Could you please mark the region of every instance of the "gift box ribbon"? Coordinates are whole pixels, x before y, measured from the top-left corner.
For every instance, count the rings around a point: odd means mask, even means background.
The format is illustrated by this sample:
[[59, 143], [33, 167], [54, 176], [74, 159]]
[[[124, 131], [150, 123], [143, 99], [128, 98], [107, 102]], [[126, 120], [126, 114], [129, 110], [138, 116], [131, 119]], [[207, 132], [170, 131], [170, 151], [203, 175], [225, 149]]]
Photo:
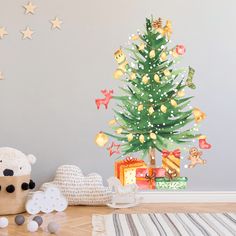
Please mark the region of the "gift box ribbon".
[[154, 173], [152, 168], [148, 168], [148, 173], [145, 174], [145, 177], [136, 177], [136, 180], [140, 180], [144, 181], [142, 180], [147, 180], [149, 184], [149, 189], [151, 189], [155, 188], [155, 181], [156, 177], [155, 173]]
[[180, 149], [177, 149], [173, 151], [169, 151], [164, 149], [162, 152], [162, 156], [165, 158], [169, 156], [170, 155], [172, 155], [176, 157], [176, 158], [180, 158], [181, 157], [181, 153]]

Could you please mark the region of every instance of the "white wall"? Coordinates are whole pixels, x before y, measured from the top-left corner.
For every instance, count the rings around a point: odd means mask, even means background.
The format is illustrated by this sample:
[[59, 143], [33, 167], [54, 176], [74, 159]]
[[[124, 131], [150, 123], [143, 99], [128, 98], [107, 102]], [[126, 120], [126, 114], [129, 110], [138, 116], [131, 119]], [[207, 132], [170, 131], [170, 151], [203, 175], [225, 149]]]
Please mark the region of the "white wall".
[[[52, 177], [57, 167], [62, 164], [78, 164], [86, 173], [93, 172], [98, 172], [107, 177], [113, 174], [113, 158], [109, 158], [106, 151], [94, 146], [94, 135], [101, 130], [108, 130], [107, 122], [112, 116], [112, 109], [96, 111], [94, 99], [100, 96], [100, 88], [113, 88], [116, 93], [120, 84], [111, 77], [116, 65], [113, 58], [113, 52], [121, 45], [126, 43], [130, 34], [143, 27], [146, 16], [152, 15], [172, 20], [174, 30], [172, 41], [178, 43], [184, 43], [187, 48], [187, 53], [183, 62], [187, 65], [191, 65], [197, 70], [195, 80], [197, 87], [193, 104], [201, 107], [207, 114], [207, 118], [202, 127], [202, 131], [208, 134], [208, 139], [213, 145], [213, 150], [205, 152], [204, 156], [208, 162], [207, 167], [199, 167], [192, 170], [183, 169], [182, 175], [189, 177], [189, 190], [236, 190], [235, 177], [235, 169], [236, 161], [234, 147], [236, 113], [235, 108], [235, 90], [236, 82], [234, 70], [236, 66], [235, 58], [236, 50], [235, 44], [236, 40], [235, 14], [236, 2], [232, 0], [219, 1], [169, 0], [165, 1], [155, 0], [144, 1], [138, 0], [103, 0], [99, 1], [57, 0], [33, 0], [38, 7], [35, 15], [31, 16], [25, 15], [22, 6], [28, 1], [8, 1], [0, 0], [0, 26], [7, 27], [9, 35], [0, 41], [0, 70], [4, 73], [6, 80], [0, 82], [0, 145], [15, 147], [27, 153], [33, 153], [38, 157], [38, 161], [33, 170], [33, 176], [39, 184]], [[24, 29], [27, 24], [35, 30], [33, 40], [21, 40], [20, 30]], [[61, 31], [51, 31], [49, 20], [56, 16], [63, 20], [63, 26]]]

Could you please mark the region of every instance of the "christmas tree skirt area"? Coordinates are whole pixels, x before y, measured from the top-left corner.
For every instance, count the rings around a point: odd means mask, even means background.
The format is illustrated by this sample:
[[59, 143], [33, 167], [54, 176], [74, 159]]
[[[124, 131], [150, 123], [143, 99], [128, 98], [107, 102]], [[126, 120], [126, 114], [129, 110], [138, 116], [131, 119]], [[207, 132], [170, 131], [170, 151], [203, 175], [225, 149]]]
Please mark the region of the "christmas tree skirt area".
[[169, 235], [167, 236], [184, 235], [186, 236], [191, 235], [201, 236], [204, 235], [236, 235], [236, 214], [232, 213], [161, 213], [151, 213], [147, 214], [120, 214], [98, 215], [93, 215], [92, 219], [93, 233], [94, 236], [102, 235], [105, 236], [110, 236], [123, 235], [127, 236], [136, 235], [148, 236], [153, 235]]

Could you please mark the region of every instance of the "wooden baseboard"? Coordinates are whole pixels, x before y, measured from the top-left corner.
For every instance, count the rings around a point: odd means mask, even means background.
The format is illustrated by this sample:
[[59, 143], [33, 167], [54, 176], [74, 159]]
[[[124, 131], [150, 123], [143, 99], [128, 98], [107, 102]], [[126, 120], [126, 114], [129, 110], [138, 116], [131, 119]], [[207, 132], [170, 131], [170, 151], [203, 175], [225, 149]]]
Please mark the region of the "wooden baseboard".
[[195, 203], [214, 202], [236, 202], [236, 191], [224, 191], [200, 192], [196, 191], [190, 192], [160, 192], [152, 191], [154, 192], [149, 191], [151, 192], [139, 192], [137, 195], [142, 198], [142, 203], [162, 203], [166, 202], [175, 203], [181, 202], [182, 203], [187, 203], [191, 202]]

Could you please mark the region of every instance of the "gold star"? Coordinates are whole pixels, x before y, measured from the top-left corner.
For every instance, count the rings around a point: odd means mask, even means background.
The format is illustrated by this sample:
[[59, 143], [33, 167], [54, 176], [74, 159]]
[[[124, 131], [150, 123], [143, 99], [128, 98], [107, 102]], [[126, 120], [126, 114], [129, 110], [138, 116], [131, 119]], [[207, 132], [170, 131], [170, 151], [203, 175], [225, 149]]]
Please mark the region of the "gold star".
[[32, 31], [28, 26], [25, 30], [21, 31], [22, 35], [22, 39], [32, 39], [32, 33], [33, 35], [34, 31]]
[[35, 8], [36, 10], [37, 6], [32, 4], [32, 2], [28, 2], [28, 4], [23, 6], [25, 9], [25, 14], [34, 14], [35, 12]]
[[1, 71], [0, 73], [0, 80], [4, 80], [4, 77]]
[[0, 30], [0, 39], [4, 39], [2, 38], [6, 35], [8, 35], [8, 33], [5, 28], [6, 27], [1, 27]]
[[53, 29], [57, 29], [55, 28], [60, 29], [61, 29], [61, 27], [62, 21], [57, 17], [56, 16], [54, 20], [51, 20], [52, 28]]

